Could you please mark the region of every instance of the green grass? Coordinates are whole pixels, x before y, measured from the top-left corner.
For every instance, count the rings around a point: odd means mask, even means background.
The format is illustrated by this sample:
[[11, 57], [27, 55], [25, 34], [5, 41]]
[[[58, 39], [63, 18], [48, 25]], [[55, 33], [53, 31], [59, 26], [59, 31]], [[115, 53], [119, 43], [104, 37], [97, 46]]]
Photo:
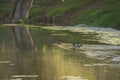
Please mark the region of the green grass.
[[40, 14], [42, 13], [42, 8], [39, 6], [33, 6], [30, 11], [30, 16], [29, 14], [30, 19], [29, 17], [29, 22], [33, 23], [37, 22], [38, 19]]
[[114, 2], [116, 3], [106, 5], [103, 9], [99, 10], [100, 9], [88, 9], [78, 13], [78, 17], [79, 15], [78, 20], [77, 18], [74, 22], [74, 24], [81, 24], [79, 23], [86, 24], [96, 26], [111, 27], [116, 27], [117, 28], [120, 23], [120, 6], [119, 8], [120, 1], [118, 2]]
[[[11, 5], [9, 4], [0, 4], [0, 16], [0, 23], [5, 22], [6, 15], [7, 16], [8, 16], [11, 10]], [[1, 19], [5, 19], [3, 20], [1, 20]]]
[[98, 10], [92, 9], [89, 9], [85, 10], [81, 12], [79, 12], [77, 16], [78, 16], [77, 20], [76, 18], [74, 22], [75, 26], [77, 24], [83, 23], [81, 24], [91, 24], [96, 18], [97, 17], [93, 17], [100, 11]]
[[[84, 24], [96, 26], [110, 27], [119, 28], [120, 22], [120, 9], [119, 4], [120, 6], [120, 0], [105, 0], [105, 6], [101, 9], [94, 9], [92, 8], [81, 10], [76, 14], [75, 15], [71, 15], [71, 16], [75, 16], [77, 17], [73, 19], [73, 23], [74, 25], [79, 24]], [[58, 16], [62, 14], [66, 14], [72, 12], [73, 9], [77, 9], [79, 10], [81, 6], [85, 5], [83, 4], [88, 4], [88, 5], [92, 3], [94, 4], [100, 0], [94, 0], [96, 1], [90, 0], [66, 0], [63, 2], [58, 1], [60, 2], [56, 1], [58, 0], [52, 0], [56, 2], [52, 3], [54, 2], [49, 3], [52, 5], [39, 5], [43, 3], [41, 2], [39, 3], [35, 5], [34, 4], [30, 12], [30, 17], [29, 21], [33, 23], [37, 23], [41, 17], [41, 14], [48, 17], [48, 18], [51, 17], [49, 18], [56, 16]], [[7, 4], [3, 3], [5, 4], [0, 4], [0, 18], [2, 19], [8, 15], [11, 9], [11, 4], [5, 3]], [[0, 22], [2, 23], [5, 20], [1, 20]], [[44, 1], [42, 2], [48, 2], [46, 1], [48, 0]]]
[[5, 15], [3, 14], [8, 14], [9, 13], [11, 9], [11, 5], [9, 4], [0, 4], [0, 14]]
[[66, 7], [61, 7], [57, 8], [59, 7], [53, 8], [48, 10], [46, 14], [48, 17], [51, 17], [59, 15], [68, 11], [73, 8], [72, 7], [71, 5]]
[[42, 11], [40, 7], [38, 6], [33, 6], [31, 9], [30, 13], [30, 17], [38, 16]]
[[73, 9], [76, 8], [77, 8], [89, 2], [90, 1], [92, 0], [85, 0], [87, 1], [79, 0], [72, 0], [74, 1], [65, 0], [61, 6], [57, 7], [52, 7], [48, 9], [46, 15], [49, 17], [57, 16], [58, 15], [68, 12]]

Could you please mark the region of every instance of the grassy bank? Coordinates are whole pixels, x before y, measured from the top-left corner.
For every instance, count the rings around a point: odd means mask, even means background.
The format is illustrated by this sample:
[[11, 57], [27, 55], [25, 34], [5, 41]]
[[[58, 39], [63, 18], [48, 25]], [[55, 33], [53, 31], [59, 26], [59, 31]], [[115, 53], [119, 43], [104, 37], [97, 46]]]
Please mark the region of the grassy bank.
[[[45, 0], [40, 2], [39, 0], [36, 0], [35, 3], [32, 8], [30, 12], [30, 16], [29, 21], [31, 23], [44, 23], [49, 24], [56, 22], [62, 25], [63, 24], [67, 25], [71, 24], [73, 25], [80, 24], [84, 24], [96, 26], [108, 27], [112, 27], [115, 28], [120, 29], [119, 27], [120, 23], [120, 6], [119, 8], [120, 1], [118, 0], [85, 0], [64, 0], [64, 2], [62, 1], [53, 0], [53, 2], [48, 1], [50, 0]], [[1, 20], [0, 21], [1, 23], [5, 22], [6, 16], [8, 16], [9, 13], [11, 8], [9, 7], [12, 6], [8, 3], [3, 3], [5, 4], [0, 5], [0, 16]], [[52, 21], [53, 19], [54, 17], [54, 21]]]
[[96, 26], [111, 27], [115, 28], [119, 28], [120, 22], [120, 6], [119, 8], [120, 1], [112, 3], [111, 3], [107, 5], [102, 9], [90, 9], [84, 10], [78, 13], [78, 15], [81, 15], [77, 18], [78, 19], [73, 22], [76, 24], [80, 24], [80, 23]]

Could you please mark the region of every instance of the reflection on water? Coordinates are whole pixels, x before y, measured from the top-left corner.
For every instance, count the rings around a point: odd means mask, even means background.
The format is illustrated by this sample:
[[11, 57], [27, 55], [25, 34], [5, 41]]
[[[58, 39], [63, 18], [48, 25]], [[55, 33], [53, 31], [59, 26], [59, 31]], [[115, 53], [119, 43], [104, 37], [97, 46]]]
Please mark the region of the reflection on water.
[[0, 65], [2, 62], [2, 64], [6, 64], [12, 62], [10, 61], [0, 61]]
[[[90, 70], [85, 70], [83, 66], [82, 68], [81, 65], [76, 62], [75, 62], [72, 60], [65, 59], [64, 55], [65, 51], [64, 50], [56, 49], [58, 48], [53, 48], [53, 49], [45, 51], [46, 52], [41, 51], [34, 53], [28, 53], [24, 52], [20, 53], [21, 52], [14, 53], [14, 54], [11, 59], [11, 63], [15, 64], [14, 65], [6, 64], [0, 64], [0, 66], [2, 70], [0, 70], [1, 77], [0, 78], [4, 80], [5, 79], [14, 79], [31, 80], [60, 80], [58, 79], [67, 80], [71, 80], [70, 78], [72, 77], [62, 77], [65, 76], [82, 76], [87, 77], [86, 74], [88, 75], [89, 74], [88, 78], [89, 76], [93, 76], [90, 74], [93, 74], [93, 71]], [[77, 77], [73, 77], [71, 78], [77, 80]], [[2, 71], [4, 74], [4, 76], [2, 76]], [[78, 78], [79, 80], [82, 78]], [[85, 72], [87, 71], [87, 73]], [[85, 74], [83, 74], [84, 72]], [[67, 79], [64, 79], [65, 78]]]
[[77, 76], [63, 76], [59, 79], [62, 80], [89, 80], [84, 78], [83, 77]]
[[14, 75], [11, 77], [16, 78], [20, 78], [29, 77], [34, 78], [40, 76], [38, 75]]
[[[11, 38], [8, 42], [8, 39], [0, 34], [0, 47], [1, 45], [0, 52], [0, 80], [119, 80], [120, 78], [120, 57], [119, 53], [120, 49], [119, 46], [102, 45], [102, 44], [96, 42], [97, 45], [89, 44], [87, 43], [94, 42], [90, 41], [82, 41], [81, 37], [77, 38], [81, 35], [82, 37], [88, 39], [84, 36], [88, 35], [90, 39], [92, 39], [91, 37], [93, 34], [92, 35], [79, 34], [63, 31], [55, 31], [39, 30], [39, 27], [38, 29], [34, 29], [31, 32], [38, 48], [39, 49], [35, 52], [23, 51], [15, 51], [13, 45], [13, 41]], [[76, 50], [71, 49], [71, 42], [74, 42], [74, 40], [82, 42], [88, 44], [83, 44], [83, 48]], [[66, 45], [60, 44], [60, 46], [52, 45], [58, 41], [62, 41]], [[6, 31], [7, 30], [2, 30], [4, 31], [0, 31], [0, 33], [2, 32], [4, 33], [3, 34], [7, 36], [7, 32], [3, 32]], [[76, 39], [71, 39], [74, 37]]]
[[[120, 76], [120, 68], [118, 67], [109, 66], [112, 64], [98, 63], [92, 63], [95, 61], [91, 61], [91, 63], [85, 62], [87, 60], [83, 59], [80, 59], [80, 58], [76, 56], [76, 53], [79, 57], [80, 55], [83, 56], [81, 54], [72, 52], [70, 51], [63, 50], [56, 47], [51, 48], [44, 51], [41, 50], [37, 52], [18, 52], [8, 53], [13, 55], [9, 58], [10, 62], [6, 61], [5, 62], [0, 64], [0, 80], [119, 80]], [[3, 59], [3, 56], [0, 56], [0, 59], [8, 60], [4, 57]], [[71, 54], [74, 54], [71, 56], [75, 56], [77, 58], [70, 57]], [[6, 52], [7, 51], [3, 52], [6, 53]], [[15, 65], [10, 65], [13, 64]]]
[[[102, 28], [89, 26], [89, 27], [86, 25], [87, 26], [83, 25], [76, 25], [78, 26], [70, 27], [60, 27], [56, 26], [52, 27], [43, 27], [45, 28], [53, 30], [68, 30], [72, 32], [77, 32], [86, 34], [90, 33], [88, 34], [93, 34], [97, 37], [94, 37], [94, 39], [91, 40], [96, 40], [95, 38], [97, 38], [97, 41], [101, 42], [102, 43], [110, 44], [115, 45], [120, 45], [120, 31], [110, 28]], [[83, 38], [84, 40], [86, 39], [84, 38]]]

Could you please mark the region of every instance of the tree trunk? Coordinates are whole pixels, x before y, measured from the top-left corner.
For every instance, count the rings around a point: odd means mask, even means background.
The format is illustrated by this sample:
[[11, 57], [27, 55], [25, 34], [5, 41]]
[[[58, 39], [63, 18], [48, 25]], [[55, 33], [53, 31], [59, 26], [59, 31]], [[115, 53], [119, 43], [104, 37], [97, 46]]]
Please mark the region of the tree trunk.
[[[20, 24], [16, 24], [16, 26], [12, 28], [12, 31], [15, 39], [16, 45], [17, 48], [20, 49], [34, 49], [34, 44], [31, 36], [29, 32], [29, 29], [28, 28], [23, 26], [24, 25], [21, 26]], [[25, 22], [27, 21], [29, 14], [29, 12], [33, 2], [33, 0], [15, 0], [14, 6], [11, 14], [12, 18], [12, 20], [16, 23], [17, 23], [21, 20]], [[21, 24], [23, 24], [22, 22]]]

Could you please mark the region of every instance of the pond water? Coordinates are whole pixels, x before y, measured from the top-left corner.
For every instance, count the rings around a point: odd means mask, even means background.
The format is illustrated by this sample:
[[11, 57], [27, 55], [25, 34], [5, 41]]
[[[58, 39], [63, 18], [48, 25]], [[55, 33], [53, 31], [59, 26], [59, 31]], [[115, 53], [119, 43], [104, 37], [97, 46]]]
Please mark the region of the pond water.
[[[106, 39], [102, 42], [103, 38], [98, 36], [102, 35], [100, 34], [105, 35], [101, 32], [96, 32], [92, 30], [83, 28], [78, 29], [74, 28], [75, 29], [71, 28], [65, 27], [67, 28], [59, 27], [31, 27], [30, 30], [32, 36], [36, 46], [37, 46], [37, 50], [36, 52], [22, 51], [16, 51], [14, 47], [14, 40], [9, 28], [5, 28], [1, 27], [0, 30], [0, 80], [119, 80], [120, 78], [120, 47], [119, 42], [114, 44], [113, 45], [113, 41], [104, 42], [108, 39], [104, 38]], [[76, 50], [72, 49], [72, 43], [73, 43], [76, 42], [83, 44], [83, 45], [80, 49], [76, 49]], [[112, 38], [117, 38], [119, 41], [119, 34], [118, 37], [116, 32], [116, 35], [112, 35]], [[114, 33], [112, 32], [108, 32], [112, 34]]]

